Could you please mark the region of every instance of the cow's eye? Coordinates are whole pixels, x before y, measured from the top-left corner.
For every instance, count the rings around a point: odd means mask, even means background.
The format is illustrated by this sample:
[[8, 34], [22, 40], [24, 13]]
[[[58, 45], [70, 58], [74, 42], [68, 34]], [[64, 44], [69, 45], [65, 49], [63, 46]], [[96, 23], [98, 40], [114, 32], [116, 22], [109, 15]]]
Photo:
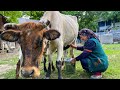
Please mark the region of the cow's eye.
[[40, 47], [42, 47], [43, 40], [40, 38], [39, 37], [36, 41], [36, 45]]
[[42, 46], [43, 40], [39, 40], [38, 44], [41, 48]]

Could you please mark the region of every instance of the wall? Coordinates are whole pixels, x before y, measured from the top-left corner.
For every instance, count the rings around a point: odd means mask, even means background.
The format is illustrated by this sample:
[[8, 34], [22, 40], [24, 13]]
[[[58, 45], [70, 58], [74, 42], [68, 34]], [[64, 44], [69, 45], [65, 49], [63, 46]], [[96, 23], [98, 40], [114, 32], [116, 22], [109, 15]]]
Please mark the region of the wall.
[[20, 24], [26, 22], [32, 21], [33, 22], [39, 22], [39, 20], [35, 20], [23, 18], [18, 18], [18, 20]]
[[112, 44], [113, 42], [113, 34], [103, 34], [98, 36], [100, 40], [101, 43], [104, 44]]

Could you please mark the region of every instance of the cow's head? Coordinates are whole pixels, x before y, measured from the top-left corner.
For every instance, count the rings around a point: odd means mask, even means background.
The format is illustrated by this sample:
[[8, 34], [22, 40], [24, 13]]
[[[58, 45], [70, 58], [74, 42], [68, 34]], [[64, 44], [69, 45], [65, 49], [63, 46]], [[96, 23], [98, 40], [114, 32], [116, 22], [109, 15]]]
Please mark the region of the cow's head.
[[40, 74], [39, 65], [41, 59], [44, 51], [45, 46], [43, 45], [45, 45], [44, 40], [54, 40], [58, 38], [59, 38], [60, 34], [58, 31], [54, 30], [50, 29], [52, 30], [46, 30], [43, 24], [39, 23], [27, 22], [28, 23], [18, 24], [20, 25], [16, 24], [14, 24], [8, 23], [10, 24], [6, 24], [5, 23], [4, 28], [7, 30], [5, 31], [1, 34], [1, 39], [5, 40], [6, 41], [13, 42], [17, 41], [20, 45], [22, 50], [23, 57], [23, 61], [21, 67], [21, 75], [24, 77], [32, 77], [34, 78], [39, 77]]

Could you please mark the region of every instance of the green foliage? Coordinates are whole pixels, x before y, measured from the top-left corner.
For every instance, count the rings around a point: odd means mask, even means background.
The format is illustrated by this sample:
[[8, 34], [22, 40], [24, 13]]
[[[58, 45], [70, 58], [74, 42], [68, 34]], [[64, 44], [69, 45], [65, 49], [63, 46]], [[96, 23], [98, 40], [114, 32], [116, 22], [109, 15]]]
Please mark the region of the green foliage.
[[31, 19], [40, 20], [40, 17], [43, 16], [44, 11], [24, 11], [23, 15], [27, 15], [30, 16]]
[[22, 12], [20, 11], [0, 11], [0, 15], [1, 14], [9, 18], [6, 19], [10, 22], [14, 23], [18, 23], [18, 17], [19, 19], [22, 15]]
[[96, 17], [95, 12], [89, 11], [85, 11], [84, 14], [82, 14], [81, 18], [80, 16], [79, 25], [80, 29], [84, 28], [88, 28], [94, 31], [96, 31], [97, 27], [97, 15]]
[[98, 17], [97, 16], [97, 12], [95, 11], [61, 11], [61, 13], [69, 15], [73, 15], [77, 17], [78, 18], [79, 28], [80, 29], [84, 28], [88, 28], [94, 31], [96, 31], [96, 30], [98, 26], [97, 21]]

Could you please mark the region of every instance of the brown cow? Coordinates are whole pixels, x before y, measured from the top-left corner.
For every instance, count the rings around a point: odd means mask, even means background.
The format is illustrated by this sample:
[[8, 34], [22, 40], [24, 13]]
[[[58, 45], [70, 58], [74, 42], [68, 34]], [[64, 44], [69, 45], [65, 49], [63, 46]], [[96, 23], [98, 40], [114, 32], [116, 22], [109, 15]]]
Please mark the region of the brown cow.
[[[8, 51], [6, 52], [10, 52], [14, 50], [15, 46], [15, 42], [7, 42], [0, 39], [0, 50], [2, 50], [3, 54], [5, 49]], [[4, 24], [9, 22], [7, 18], [8, 17], [3, 16], [5, 15], [0, 14], [0, 34], [4, 31], [4, 27], [3, 29]]]
[[39, 67], [40, 61], [43, 55], [45, 44], [44, 41], [46, 39], [50, 40], [54, 40], [58, 38], [59, 38], [60, 34], [58, 31], [52, 29], [48, 30], [45, 27], [42, 23], [27, 22], [25, 23], [19, 24], [15, 24], [9, 23], [4, 25], [4, 28], [7, 30], [5, 31], [1, 34], [1, 39], [11, 42], [13, 42], [17, 41], [20, 45], [22, 51], [23, 57], [23, 61], [20, 65], [20, 61], [18, 61], [16, 71], [16, 78], [20, 77], [19, 76], [19, 71], [21, 71], [21, 76], [27, 78], [27, 77], [38, 78], [40, 76], [40, 72]]

